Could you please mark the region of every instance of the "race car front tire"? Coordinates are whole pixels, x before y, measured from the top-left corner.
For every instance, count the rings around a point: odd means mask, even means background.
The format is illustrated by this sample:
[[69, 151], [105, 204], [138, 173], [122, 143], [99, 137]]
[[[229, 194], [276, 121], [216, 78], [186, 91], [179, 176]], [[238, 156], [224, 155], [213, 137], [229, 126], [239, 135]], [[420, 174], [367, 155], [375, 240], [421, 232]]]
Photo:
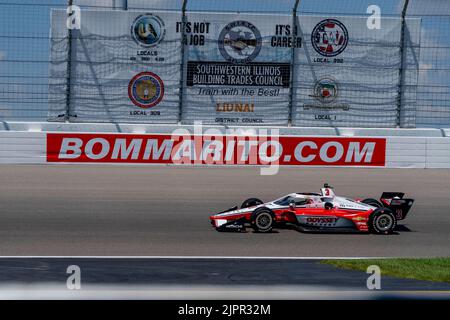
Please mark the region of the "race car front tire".
[[274, 220], [275, 215], [274, 215], [273, 211], [267, 208], [259, 208], [252, 213], [251, 220], [251, 225], [255, 232], [263, 233], [267, 233], [271, 232], [273, 228]]
[[369, 227], [372, 232], [376, 234], [392, 234], [397, 224], [397, 220], [391, 210], [386, 208], [382, 208], [374, 211], [370, 217], [369, 222]]
[[263, 201], [257, 198], [249, 198], [242, 203], [241, 208], [242, 209], [243, 209], [259, 205], [263, 204]]
[[376, 199], [368, 198], [369, 199], [365, 199], [361, 201], [362, 203], [373, 206], [378, 208], [382, 208], [383, 206], [383, 204], [377, 200]]

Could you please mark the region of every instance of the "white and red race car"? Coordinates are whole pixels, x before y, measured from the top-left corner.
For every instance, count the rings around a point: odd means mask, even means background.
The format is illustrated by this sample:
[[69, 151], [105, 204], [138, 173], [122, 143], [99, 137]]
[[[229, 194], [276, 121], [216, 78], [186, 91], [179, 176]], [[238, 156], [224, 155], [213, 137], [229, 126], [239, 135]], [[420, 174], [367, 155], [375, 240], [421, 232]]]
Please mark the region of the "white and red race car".
[[293, 193], [267, 203], [255, 198], [246, 199], [239, 210], [237, 206], [210, 216], [211, 225], [218, 231], [227, 231], [242, 232], [246, 231], [246, 227], [251, 226], [255, 231], [264, 233], [271, 232], [274, 227], [281, 226], [292, 226], [301, 231], [308, 232], [370, 232], [378, 234], [389, 234], [393, 232], [399, 220], [403, 220], [414, 203], [414, 199], [404, 199], [404, 193], [398, 192], [384, 192], [379, 201], [371, 198], [354, 200], [349, 198], [336, 196], [333, 189], [326, 183], [319, 193]]

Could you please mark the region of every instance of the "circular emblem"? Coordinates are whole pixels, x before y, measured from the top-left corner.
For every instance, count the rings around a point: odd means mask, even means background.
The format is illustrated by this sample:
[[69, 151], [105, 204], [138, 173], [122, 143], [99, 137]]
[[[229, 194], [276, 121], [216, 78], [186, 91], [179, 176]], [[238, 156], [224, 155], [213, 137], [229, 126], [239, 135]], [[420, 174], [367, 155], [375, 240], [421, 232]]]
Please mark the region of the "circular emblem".
[[137, 17], [132, 26], [131, 31], [133, 39], [139, 44], [145, 47], [151, 47], [156, 45], [164, 38], [166, 30], [165, 29], [165, 25], [161, 18], [155, 15], [151, 14], [145, 14]]
[[344, 51], [347, 47], [349, 38], [347, 29], [340, 21], [333, 19], [328, 19], [322, 21], [316, 25], [311, 35], [311, 41], [313, 46], [316, 51], [323, 56], [329, 57], [333, 57], [338, 55]]
[[128, 94], [131, 101], [137, 106], [141, 108], [150, 108], [155, 106], [160, 103], [164, 96], [164, 85], [160, 77], [155, 74], [151, 72], [144, 72], [137, 75], [130, 81], [128, 89]]
[[262, 42], [261, 35], [258, 29], [250, 22], [238, 20], [230, 23], [220, 32], [218, 43], [221, 54], [227, 61], [238, 64], [251, 62], [253, 60], [257, 57], [261, 50]]
[[320, 102], [324, 104], [328, 104], [331, 103], [336, 100], [336, 99], [338, 95], [338, 85], [334, 79], [330, 78], [323, 78], [319, 80], [315, 83], [314, 90], [314, 98]]

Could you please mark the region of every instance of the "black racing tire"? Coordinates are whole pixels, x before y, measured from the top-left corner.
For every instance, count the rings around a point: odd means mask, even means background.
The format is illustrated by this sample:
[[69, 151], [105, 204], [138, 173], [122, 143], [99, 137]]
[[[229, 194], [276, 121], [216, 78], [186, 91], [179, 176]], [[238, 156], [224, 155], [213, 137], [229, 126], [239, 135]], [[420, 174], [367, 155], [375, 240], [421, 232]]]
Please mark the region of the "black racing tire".
[[263, 201], [257, 198], [249, 198], [242, 203], [241, 208], [242, 209], [243, 209], [259, 205], [263, 204]]
[[381, 208], [374, 211], [371, 215], [369, 219], [369, 227], [371, 232], [377, 234], [384, 234], [384, 235], [393, 233], [394, 230], [397, 224], [397, 220], [395, 216], [391, 210], [386, 208]]
[[267, 233], [271, 232], [273, 228], [275, 215], [273, 211], [267, 208], [263, 207], [264, 208], [259, 208], [252, 213], [251, 220], [251, 225], [255, 232], [263, 233]]
[[382, 203], [379, 201], [375, 199], [371, 198], [366, 198], [368, 199], [365, 199], [361, 201], [362, 203], [370, 205], [378, 208], [382, 208], [384, 207]]

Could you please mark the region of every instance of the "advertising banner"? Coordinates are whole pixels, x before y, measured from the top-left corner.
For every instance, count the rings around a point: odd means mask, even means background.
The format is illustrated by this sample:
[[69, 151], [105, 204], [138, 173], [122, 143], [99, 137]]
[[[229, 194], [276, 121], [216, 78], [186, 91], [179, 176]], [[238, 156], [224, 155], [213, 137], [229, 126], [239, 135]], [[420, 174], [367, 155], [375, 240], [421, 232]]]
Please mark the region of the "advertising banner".
[[[81, 30], [72, 30], [70, 73], [70, 116], [80, 122], [128, 122], [151, 123], [177, 123], [179, 116], [182, 50], [181, 37], [175, 30], [177, 23], [181, 18], [181, 13], [173, 12], [158, 12], [146, 13], [130, 11], [96, 11], [82, 10], [81, 15]], [[61, 31], [66, 29], [66, 12], [61, 10], [52, 11], [52, 38], [57, 38]], [[68, 56], [68, 46], [62, 46], [52, 40], [52, 56]], [[50, 75], [60, 75], [64, 66], [55, 62], [51, 64]], [[52, 109], [51, 104], [50, 117], [61, 114], [61, 106]], [[50, 92], [56, 96], [58, 92]]]
[[[185, 93], [183, 99], [183, 121], [187, 123], [199, 120], [209, 123], [231, 125], [265, 125], [270, 124], [287, 125], [289, 116], [289, 101], [291, 74], [292, 46], [301, 46], [301, 39], [292, 36], [292, 16], [286, 15], [195, 13], [188, 12], [185, 29], [186, 61]], [[181, 24], [176, 31], [181, 31]]]
[[367, 25], [367, 17], [336, 17], [298, 16], [299, 29], [304, 39], [304, 45], [296, 50], [295, 65], [293, 125], [302, 126], [334, 126], [395, 127], [397, 123], [401, 60], [401, 18], [381, 18], [380, 29], [370, 29]]
[[135, 123], [192, 123], [197, 120], [207, 124], [245, 126], [288, 125], [316, 127], [396, 127], [399, 123], [406, 127], [413, 127], [416, 121], [415, 116], [420, 38], [420, 19], [407, 19], [404, 41], [405, 51], [401, 51], [402, 27], [401, 18], [381, 18], [380, 29], [369, 29], [366, 17], [354, 17], [298, 16], [295, 28], [292, 15], [187, 12], [184, 20], [180, 11], [81, 11], [81, 30], [71, 30], [72, 39], [69, 46], [65, 10], [54, 10], [52, 14], [49, 101], [49, 119], [55, 119], [68, 113], [70, 121], [78, 122]]
[[450, 168], [450, 137], [409, 137], [393, 136], [384, 138], [352, 137], [283, 136], [275, 137], [231, 135], [208, 135], [208, 131], [195, 135], [127, 134], [24, 132], [10, 130], [0, 132], [0, 164], [67, 164], [80, 163], [95, 164], [99, 163], [112, 164], [173, 165], [177, 164], [196, 165], [251, 165], [258, 163], [284, 166], [328, 166], [333, 167], [346, 166], [401, 168]]
[[278, 137], [256, 136], [242, 136], [232, 135], [228, 136], [188, 135], [147, 135], [125, 134], [91, 134], [69, 133], [48, 133], [47, 138], [47, 163], [121, 163], [203, 165], [269, 165], [292, 166], [349, 166], [382, 167], [386, 164], [386, 138], [381, 138], [303, 137], [296, 137], [282, 136]]

